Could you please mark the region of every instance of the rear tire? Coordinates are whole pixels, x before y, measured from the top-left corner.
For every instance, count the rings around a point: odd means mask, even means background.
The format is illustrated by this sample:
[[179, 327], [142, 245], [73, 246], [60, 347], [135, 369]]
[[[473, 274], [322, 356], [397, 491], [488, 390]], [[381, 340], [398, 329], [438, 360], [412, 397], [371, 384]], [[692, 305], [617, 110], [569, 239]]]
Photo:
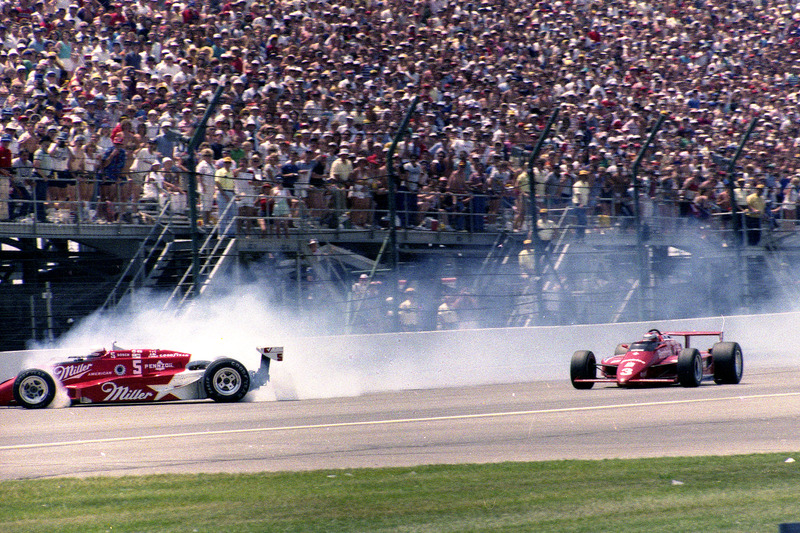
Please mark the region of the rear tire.
[[49, 406], [52, 402], [56, 393], [56, 386], [52, 377], [46, 372], [36, 369], [22, 371], [17, 377], [13, 386], [13, 395], [16, 402], [23, 407], [30, 409], [40, 409]]
[[697, 387], [701, 384], [703, 375], [703, 363], [702, 358], [698, 350], [693, 348], [689, 348], [682, 350], [679, 356], [677, 364], [677, 375], [679, 384], [684, 387]]
[[596, 378], [597, 369], [595, 355], [590, 351], [576, 351], [573, 355], [571, 361], [571, 381], [574, 388], [584, 390], [593, 388], [594, 382], [583, 383], [574, 381], [577, 379], [592, 379]]
[[245, 367], [237, 361], [232, 359], [221, 359], [211, 363], [206, 370], [203, 379], [203, 385], [207, 396], [217, 402], [238, 402], [249, 392], [250, 380], [249, 374]]
[[732, 342], [721, 342], [714, 344], [711, 351], [714, 368], [714, 381], [718, 384], [736, 384], [740, 383], [743, 373], [743, 358], [742, 351], [738, 343]]

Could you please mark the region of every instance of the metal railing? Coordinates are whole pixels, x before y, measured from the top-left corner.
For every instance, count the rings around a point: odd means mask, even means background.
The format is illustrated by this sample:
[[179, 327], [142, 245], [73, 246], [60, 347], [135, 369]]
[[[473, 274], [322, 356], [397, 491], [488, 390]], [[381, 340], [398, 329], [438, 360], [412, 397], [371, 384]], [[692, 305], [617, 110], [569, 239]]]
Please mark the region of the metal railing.
[[[531, 232], [530, 211], [512, 188], [496, 194], [475, 193], [455, 194], [444, 191], [423, 190], [416, 193], [399, 190], [395, 224], [406, 230], [481, 232]], [[389, 210], [385, 203], [379, 208], [374, 196], [368, 196], [365, 202], [348, 204], [345, 191], [334, 188], [313, 189], [315, 197], [324, 199], [323, 205], [311, 205], [309, 198], [288, 197], [289, 210], [283, 217], [271, 213], [271, 199], [265, 196], [238, 198], [228, 214], [234, 222], [228, 231], [234, 234], [277, 235], [283, 227], [289, 232], [328, 230], [390, 230]], [[11, 214], [25, 213], [23, 217], [1, 222], [8, 232], [18, 225], [33, 225], [34, 235], [39, 224], [73, 224], [77, 235], [96, 225], [161, 225], [168, 219], [173, 226], [188, 222], [188, 209], [183, 202], [173, 202], [169, 194], [152, 201], [50, 200], [27, 198], [0, 199], [0, 203], [5, 202]], [[713, 203], [705, 208], [679, 198], [672, 198], [656, 190], [654, 198], [641, 196], [641, 220], [646, 232], [669, 236], [690, 227], [706, 234], [728, 234], [727, 243], [743, 242], [752, 244], [754, 239], [748, 239], [747, 214], [739, 209], [740, 223], [735, 225], [731, 212], [720, 212]], [[587, 230], [593, 233], [631, 232], [636, 223], [631, 198], [609, 198], [594, 198], [587, 210]], [[758, 239], [758, 245], [769, 245], [796, 229], [797, 220], [782, 217], [783, 210], [770, 208], [760, 222], [762, 239]], [[549, 208], [549, 217], [563, 219], [559, 225], [574, 230], [578, 228], [566, 190], [553, 189], [552, 194], [537, 198], [537, 206]], [[729, 235], [737, 226], [743, 234], [740, 239]], [[250, 214], [241, 214], [243, 206], [250, 210]], [[118, 185], [117, 194], [122, 194], [123, 186]], [[222, 217], [212, 215], [212, 223]], [[46, 217], [40, 217], [44, 208]], [[208, 226], [201, 231], [210, 232]]]

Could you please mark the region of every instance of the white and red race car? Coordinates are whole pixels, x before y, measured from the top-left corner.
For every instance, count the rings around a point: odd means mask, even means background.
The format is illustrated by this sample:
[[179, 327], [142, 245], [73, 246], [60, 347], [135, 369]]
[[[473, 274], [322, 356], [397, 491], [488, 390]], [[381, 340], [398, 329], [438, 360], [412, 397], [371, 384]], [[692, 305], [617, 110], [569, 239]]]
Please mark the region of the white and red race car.
[[239, 361], [227, 357], [211, 361], [191, 360], [191, 354], [162, 349], [116, 349], [109, 350], [102, 349], [85, 356], [70, 357], [67, 361], [55, 363], [52, 367], [27, 369], [0, 384], [0, 406], [20, 406], [33, 409], [47, 407], [54, 401], [58, 387], [63, 387], [71, 403], [134, 403], [202, 399], [209, 398], [218, 402], [235, 402], [241, 400], [249, 391], [257, 389], [268, 382], [270, 360], [283, 361], [283, 347], [256, 348], [261, 355], [259, 370], [250, 371]]

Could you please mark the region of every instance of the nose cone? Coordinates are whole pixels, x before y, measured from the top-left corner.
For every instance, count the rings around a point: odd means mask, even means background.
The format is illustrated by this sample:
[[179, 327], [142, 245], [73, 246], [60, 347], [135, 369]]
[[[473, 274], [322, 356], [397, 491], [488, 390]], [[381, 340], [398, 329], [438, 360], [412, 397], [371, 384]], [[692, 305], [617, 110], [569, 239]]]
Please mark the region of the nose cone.
[[617, 375], [617, 382], [619, 386], [623, 386], [627, 384], [632, 380], [635, 380], [646, 367], [647, 365], [645, 361], [634, 359], [627, 359], [622, 362], [618, 368]]

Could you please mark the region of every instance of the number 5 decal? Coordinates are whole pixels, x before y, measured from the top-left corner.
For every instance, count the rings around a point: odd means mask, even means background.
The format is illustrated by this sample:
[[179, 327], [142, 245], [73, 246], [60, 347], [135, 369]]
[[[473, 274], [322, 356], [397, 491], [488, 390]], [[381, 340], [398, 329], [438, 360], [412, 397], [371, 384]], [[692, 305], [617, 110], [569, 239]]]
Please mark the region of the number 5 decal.
[[133, 359], [133, 373], [136, 375], [142, 375], [142, 361], [139, 359]]

